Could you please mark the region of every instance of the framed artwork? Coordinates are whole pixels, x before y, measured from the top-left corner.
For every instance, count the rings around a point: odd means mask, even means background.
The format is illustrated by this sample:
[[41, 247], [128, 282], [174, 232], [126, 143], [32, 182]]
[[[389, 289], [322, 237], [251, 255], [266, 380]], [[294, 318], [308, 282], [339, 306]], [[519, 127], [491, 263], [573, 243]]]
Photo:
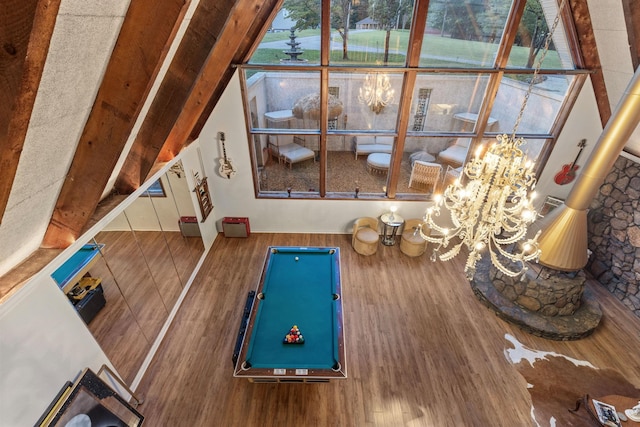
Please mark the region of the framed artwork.
[[131, 427], [141, 426], [144, 418], [139, 412], [91, 370], [87, 368], [83, 372], [79, 379], [74, 383], [69, 382], [65, 384], [45, 413], [36, 424], [37, 427], [83, 427], [88, 426]]
[[610, 426], [621, 427], [621, 423], [616, 411], [615, 407], [609, 404], [599, 401], [595, 399], [592, 399], [595, 410], [598, 417], [599, 421], [605, 425]]

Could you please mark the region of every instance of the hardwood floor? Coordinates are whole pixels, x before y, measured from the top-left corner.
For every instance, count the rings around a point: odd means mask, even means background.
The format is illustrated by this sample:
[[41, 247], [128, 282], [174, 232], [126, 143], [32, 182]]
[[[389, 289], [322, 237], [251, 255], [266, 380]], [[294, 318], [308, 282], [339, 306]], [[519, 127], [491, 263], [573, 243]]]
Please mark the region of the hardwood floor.
[[[512, 339], [531, 349], [558, 353], [617, 371], [636, 387], [640, 387], [640, 320], [600, 286], [595, 285], [604, 313], [603, 323], [593, 335], [580, 341], [564, 342], [551, 341], [529, 335], [496, 317], [475, 298], [462, 272], [464, 260], [460, 258], [446, 263], [430, 263], [427, 255], [417, 258], [405, 257], [396, 246], [380, 246], [377, 253], [369, 257], [359, 256], [350, 247], [350, 235], [253, 234], [247, 239], [218, 237], [150, 367], [137, 390], [146, 402], [139, 408], [149, 426], [549, 426], [549, 415], [537, 413], [537, 425], [532, 418], [532, 402], [526, 381], [506, 355], [506, 351], [513, 348]], [[256, 384], [234, 378], [231, 358], [247, 292], [256, 288], [268, 245], [299, 246], [336, 246], [341, 248], [342, 281], [348, 379], [327, 384]], [[577, 417], [569, 425], [584, 425], [584, 419]], [[575, 390], [576, 398], [590, 390]], [[547, 399], [555, 399], [551, 389]]]

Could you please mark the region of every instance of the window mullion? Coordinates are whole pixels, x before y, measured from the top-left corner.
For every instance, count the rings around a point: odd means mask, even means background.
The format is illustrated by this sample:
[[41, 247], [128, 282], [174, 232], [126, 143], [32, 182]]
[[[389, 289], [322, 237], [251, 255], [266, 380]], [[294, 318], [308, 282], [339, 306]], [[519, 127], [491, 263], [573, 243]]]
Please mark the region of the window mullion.
[[404, 75], [400, 99], [399, 112], [396, 127], [398, 135], [393, 148], [392, 162], [387, 187], [387, 196], [394, 199], [396, 195], [396, 189], [400, 174], [401, 164], [403, 156], [404, 146], [409, 120], [412, 101], [412, 96], [416, 82], [417, 72], [414, 70], [408, 70]]
[[327, 143], [328, 113], [327, 109], [328, 105], [328, 71], [330, 47], [330, 10], [331, 2], [327, 0], [322, 1], [321, 26], [321, 41], [320, 64], [322, 68], [320, 72], [320, 126], [319, 149], [319, 174], [319, 191], [322, 198], [326, 196], [327, 178]]
[[500, 45], [496, 53], [496, 59], [495, 63], [498, 69], [503, 69], [507, 67], [510, 53], [518, 32], [519, 25], [523, 15], [527, 0], [515, 0], [508, 17], [505, 26], [503, 36], [500, 41]]
[[418, 67], [420, 62], [420, 58], [426, 26], [427, 12], [429, 4], [429, 0], [416, 0], [412, 21], [411, 30], [408, 47], [406, 65], [409, 67]]

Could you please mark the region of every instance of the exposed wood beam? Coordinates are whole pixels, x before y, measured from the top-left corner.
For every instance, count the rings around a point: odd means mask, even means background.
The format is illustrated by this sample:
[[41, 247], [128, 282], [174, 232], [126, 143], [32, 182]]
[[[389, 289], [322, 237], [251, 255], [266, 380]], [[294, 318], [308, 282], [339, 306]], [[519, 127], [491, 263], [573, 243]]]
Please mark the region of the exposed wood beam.
[[148, 112], [115, 184], [117, 191], [123, 193], [129, 192], [137, 188], [144, 182], [181, 111], [204, 63], [223, 30], [227, 18], [236, 0], [201, 0], [197, 7], [160, 87]]
[[586, 0], [570, 0], [569, 3], [571, 9], [580, 46], [582, 58], [584, 62], [584, 67], [595, 71], [591, 75], [591, 79], [601, 120], [602, 126], [605, 126], [611, 115], [611, 110], [601, 65], [599, 57], [591, 20]]
[[248, 34], [257, 16], [261, 16], [261, 10], [266, 7], [270, 12], [277, 1], [273, 0], [238, 0], [230, 14], [224, 29], [209, 55], [190, 93], [189, 97], [185, 103], [158, 157], [158, 161], [163, 162], [172, 159], [182, 149], [205, 109], [210, 99], [212, 93], [221, 83], [226, 69], [230, 67], [238, 46]]
[[56, 249], [38, 249], [32, 253], [18, 265], [13, 268], [8, 272], [0, 277], [0, 304], [4, 303], [10, 297], [39, 272], [57, 256], [63, 251]]
[[[240, 64], [249, 60], [255, 49], [259, 44], [273, 18], [278, 11], [283, 0], [269, 0], [273, 5], [265, 4], [258, 13], [251, 28], [238, 46], [238, 48], [232, 60], [232, 64]], [[221, 83], [212, 93], [208, 103], [191, 133], [188, 139], [189, 142], [197, 139], [201, 131], [226, 87], [235, 72], [235, 67], [228, 67], [221, 79]]]
[[158, 72], [168, 49], [187, 10], [189, 0], [136, 0], [130, 4], [91, 112], [82, 134], [72, 164], [65, 180], [42, 244], [43, 248], [65, 248], [79, 236], [95, 210], [107, 183], [126, 143], [139, 112]]
[[631, 57], [634, 70], [637, 69], [640, 64], [640, 2], [633, 0], [622, 0], [622, 4], [627, 30], [630, 48]]
[[0, 168], [2, 175], [0, 182], [0, 223], [5, 212], [26, 136], [28, 126], [40, 82], [59, 8], [60, 0], [2, 0], [0, 18], [0, 102]]

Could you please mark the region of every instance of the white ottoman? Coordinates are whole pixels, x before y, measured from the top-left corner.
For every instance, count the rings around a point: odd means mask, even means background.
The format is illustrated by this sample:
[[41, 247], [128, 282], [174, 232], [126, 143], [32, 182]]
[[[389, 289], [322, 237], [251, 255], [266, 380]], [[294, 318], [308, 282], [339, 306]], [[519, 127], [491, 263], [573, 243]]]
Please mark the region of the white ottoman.
[[420, 152], [415, 152], [410, 155], [410, 161], [412, 167], [413, 165], [416, 160], [424, 162], [435, 162], [435, 157], [429, 153], [425, 151], [418, 151]]
[[368, 155], [367, 160], [367, 164], [369, 172], [374, 173], [386, 173], [390, 166], [391, 154], [383, 153], [373, 153]]

